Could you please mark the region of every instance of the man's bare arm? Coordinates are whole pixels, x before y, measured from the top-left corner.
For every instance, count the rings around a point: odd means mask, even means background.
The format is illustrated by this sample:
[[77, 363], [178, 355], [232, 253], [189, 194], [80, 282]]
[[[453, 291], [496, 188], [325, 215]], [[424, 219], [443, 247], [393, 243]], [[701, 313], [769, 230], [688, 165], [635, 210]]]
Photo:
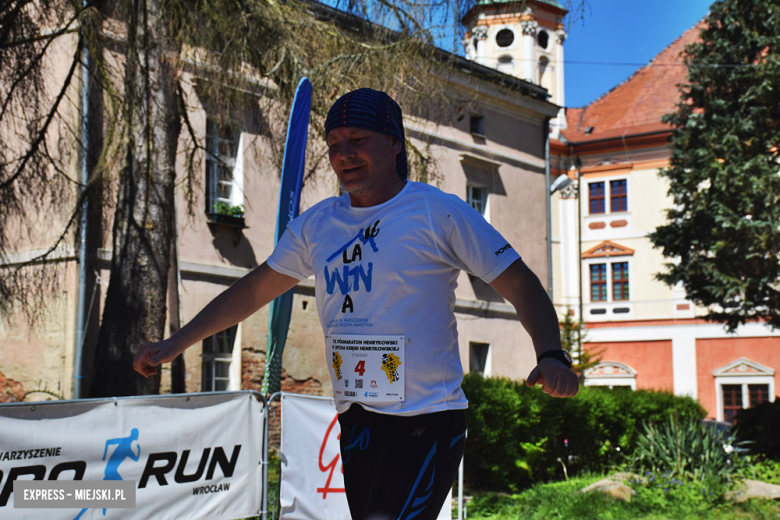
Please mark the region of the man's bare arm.
[[171, 361], [192, 345], [240, 322], [297, 284], [298, 279], [276, 272], [264, 263], [240, 279], [213, 300], [188, 323], [167, 340], [143, 345], [135, 357], [133, 368], [138, 372], [147, 377], [156, 373], [154, 366]]
[[[544, 352], [561, 349], [560, 332], [558, 321], [553, 305], [538, 278], [519, 258], [490, 284], [503, 297], [513, 305], [522, 324], [531, 337], [537, 357]], [[577, 394], [579, 384], [576, 374], [559, 361], [547, 357], [541, 361], [528, 376], [525, 384], [532, 386], [537, 383], [541, 383], [545, 392], [555, 397], [569, 397]]]

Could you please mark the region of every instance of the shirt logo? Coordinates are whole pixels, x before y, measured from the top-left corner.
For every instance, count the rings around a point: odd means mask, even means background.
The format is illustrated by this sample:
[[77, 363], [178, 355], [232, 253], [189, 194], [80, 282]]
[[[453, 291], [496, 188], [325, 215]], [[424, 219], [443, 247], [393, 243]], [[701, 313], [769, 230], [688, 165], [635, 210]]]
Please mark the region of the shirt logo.
[[507, 250], [512, 248], [513, 247], [509, 244], [507, 244], [502, 247], [499, 250], [495, 251], [495, 256], [498, 256]]

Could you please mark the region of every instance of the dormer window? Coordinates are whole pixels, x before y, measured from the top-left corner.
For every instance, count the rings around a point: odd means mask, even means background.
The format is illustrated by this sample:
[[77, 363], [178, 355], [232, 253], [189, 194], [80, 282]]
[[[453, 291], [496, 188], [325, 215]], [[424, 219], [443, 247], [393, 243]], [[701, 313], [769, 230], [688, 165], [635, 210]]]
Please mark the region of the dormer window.
[[502, 29], [497, 33], [496, 38], [496, 44], [500, 47], [509, 47], [513, 43], [514, 39], [514, 33], [509, 29]]

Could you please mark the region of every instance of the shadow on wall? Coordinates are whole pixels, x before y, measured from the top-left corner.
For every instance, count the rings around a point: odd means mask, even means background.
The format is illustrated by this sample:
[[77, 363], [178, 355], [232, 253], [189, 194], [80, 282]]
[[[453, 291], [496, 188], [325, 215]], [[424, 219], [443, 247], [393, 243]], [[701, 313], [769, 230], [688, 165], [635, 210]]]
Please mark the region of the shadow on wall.
[[212, 244], [220, 256], [234, 266], [242, 267], [253, 269], [259, 265], [257, 261], [255, 253], [249, 241], [244, 235], [241, 229], [217, 224], [210, 223], [208, 227], [212, 235]]

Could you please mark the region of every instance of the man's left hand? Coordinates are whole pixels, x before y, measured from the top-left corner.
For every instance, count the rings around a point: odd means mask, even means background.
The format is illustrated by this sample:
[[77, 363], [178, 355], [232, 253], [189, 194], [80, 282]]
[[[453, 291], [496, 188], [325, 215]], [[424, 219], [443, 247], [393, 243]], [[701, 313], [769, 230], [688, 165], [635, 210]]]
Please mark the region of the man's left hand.
[[577, 394], [579, 387], [579, 383], [577, 375], [563, 363], [555, 359], [549, 358], [544, 358], [531, 372], [526, 381], [526, 385], [530, 387], [541, 383], [543, 391], [553, 397], [572, 397]]

